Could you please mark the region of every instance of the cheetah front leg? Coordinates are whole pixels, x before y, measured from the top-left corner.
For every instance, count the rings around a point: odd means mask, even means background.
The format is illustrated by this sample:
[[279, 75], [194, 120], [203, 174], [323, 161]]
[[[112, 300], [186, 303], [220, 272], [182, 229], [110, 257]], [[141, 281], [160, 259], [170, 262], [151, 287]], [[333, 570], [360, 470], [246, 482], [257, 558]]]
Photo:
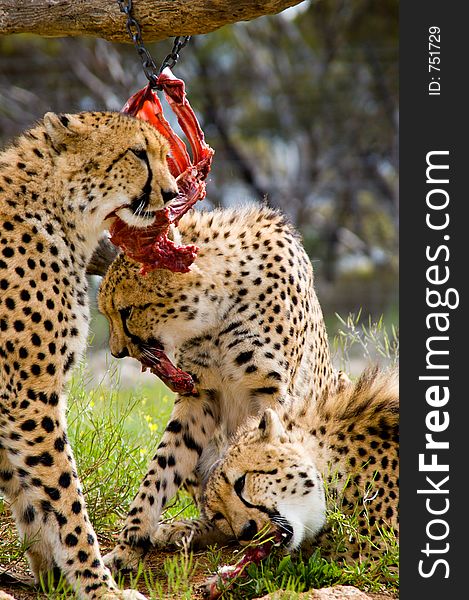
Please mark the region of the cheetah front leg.
[[[200, 464], [210, 469], [218, 458], [222, 455], [230, 437], [242, 423], [243, 419], [239, 420], [239, 415], [244, 414], [244, 418], [257, 414], [262, 414], [266, 408], [279, 408], [282, 403], [290, 401], [286, 389], [287, 374], [269, 349], [262, 351], [246, 342], [237, 345], [238, 350], [231, 368], [232, 388], [232, 397], [236, 396], [238, 403], [233, 402], [231, 407], [226, 406], [222, 417], [227, 421], [222, 425], [228, 429], [213, 437], [207, 450], [207, 456], [202, 457]], [[160, 524], [153, 543], [160, 547], [189, 545], [193, 548], [200, 549], [215, 544], [223, 545], [232, 542], [235, 538], [226, 536], [211, 522], [204, 515], [203, 497], [198, 503], [201, 509], [201, 517], [197, 519], [186, 519]], [[205, 481], [208, 473], [202, 473]], [[234, 411], [236, 416], [230, 415]]]
[[176, 493], [186, 479], [194, 473], [203, 450], [208, 444], [215, 429], [218, 419], [217, 407], [211, 395], [202, 391], [198, 394], [177, 397], [172, 414], [156, 453], [151, 462], [147, 473], [140, 486], [139, 490], [132, 503], [117, 545], [112, 552], [105, 556], [105, 563], [115, 570], [124, 569], [135, 569], [150, 547], [155, 544], [161, 513], [168, 502]]
[[0, 492], [7, 500], [10, 504], [10, 508], [15, 519], [20, 538], [25, 542], [28, 547], [26, 553], [31, 570], [35, 577], [36, 582], [38, 581], [39, 573], [45, 573], [53, 569], [54, 564], [51, 546], [47, 542], [42, 536], [38, 536], [37, 525], [34, 527], [35, 512], [30, 503], [27, 491], [22, 487], [20, 479], [8, 458], [7, 452], [4, 448], [0, 450]]
[[[7, 424], [1, 433], [2, 459], [2, 487], [12, 507], [20, 534], [28, 545], [28, 558], [36, 580], [54, 566], [58, 566], [66, 576], [67, 580], [81, 598], [88, 600], [145, 599], [142, 595], [132, 590], [120, 591], [101, 557], [96, 536], [88, 517], [71, 448], [67, 439], [64, 412], [54, 393], [36, 399], [30, 398], [30, 408], [25, 410], [21, 419]], [[47, 415], [38, 420], [34, 402], [48, 402]]]
[[40, 534], [37, 523], [35, 524], [36, 511], [30, 500], [27, 488], [23, 489], [21, 481], [7, 456], [7, 451], [3, 449], [0, 453], [0, 491], [10, 504], [10, 508], [14, 517], [20, 538], [27, 547], [26, 554], [32, 572], [37, 584], [40, 575], [52, 570], [54, 566], [52, 548], [45, 537]]

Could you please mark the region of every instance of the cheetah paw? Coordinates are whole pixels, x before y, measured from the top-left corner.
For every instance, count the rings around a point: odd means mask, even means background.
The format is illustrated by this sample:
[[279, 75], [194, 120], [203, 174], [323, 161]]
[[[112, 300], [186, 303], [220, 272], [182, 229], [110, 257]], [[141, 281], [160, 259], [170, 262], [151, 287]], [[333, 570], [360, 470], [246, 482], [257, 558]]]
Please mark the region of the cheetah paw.
[[189, 523], [170, 523], [168, 524], [160, 524], [156, 533], [152, 541], [156, 547], [160, 548], [175, 547], [181, 548], [190, 546], [195, 532]]
[[[105, 564], [112, 572], [125, 571], [136, 571], [140, 562], [144, 559], [141, 550], [127, 545], [120, 544], [102, 558]], [[133, 590], [125, 590], [130, 592]]]
[[119, 600], [147, 600], [146, 596], [145, 596], [136, 590], [130, 589], [125, 589], [127, 590], [122, 590], [120, 595], [119, 596]]
[[109, 590], [99, 596], [99, 600], [147, 600], [146, 596], [145, 596], [136, 590], [131, 589], [121, 590]]

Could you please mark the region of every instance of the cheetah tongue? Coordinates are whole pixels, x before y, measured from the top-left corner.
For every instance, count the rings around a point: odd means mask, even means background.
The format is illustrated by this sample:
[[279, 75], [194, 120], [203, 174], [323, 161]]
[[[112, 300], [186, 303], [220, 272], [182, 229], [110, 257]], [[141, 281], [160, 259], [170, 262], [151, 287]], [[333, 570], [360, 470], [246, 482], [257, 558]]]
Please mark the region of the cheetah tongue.
[[141, 357], [142, 371], [148, 368], [151, 372], [157, 376], [173, 391], [180, 394], [189, 394], [197, 392], [193, 380], [190, 374], [176, 367], [165, 353], [162, 348], [154, 347], [146, 347], [145, 357]]
[[169, 142], [170, 151], [167, 159], [169, 169], [177, 181], [179, 193], [168, 208], [157, 211], [154, 223], [146, 228], [132, 228], [116, 217], [111, 227], [111, 241], [118, 246], [129, 256], [142, 264], [142, 275], [159, 267], [179, 272], [188, 272], [198, 250], [196, 246], [176, 246], [167, 236], [170, 224], [177, 225], [178, 221], [198, 200], [202, 200], [206, 195], [205, 182], [209, 172], [214, 151], [205, 141], [204, 134], [186, 97], [184, 82], [174, 76], [167, 67], [158, 77], [158, 87], [162, 89], [167, 100], [191, 146], [192, 162], [183, 140], [177, 136], [164, 116], [160, 101], [149, 85], [132, 96], [124, 106], [123, 111], [151, 123]]

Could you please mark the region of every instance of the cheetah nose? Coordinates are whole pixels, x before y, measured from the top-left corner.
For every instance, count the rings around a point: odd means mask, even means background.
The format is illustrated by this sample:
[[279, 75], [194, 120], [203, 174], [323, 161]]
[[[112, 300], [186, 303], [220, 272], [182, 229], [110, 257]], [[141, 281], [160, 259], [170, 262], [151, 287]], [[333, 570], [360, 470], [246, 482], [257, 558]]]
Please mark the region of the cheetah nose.
[[239, 540], [244, 541], [251, 541], [257, 533], [258, 531], [257, 525], [255, 521], [251, 519], [244, 525], [241, 532], [239, 536]]
[[162, 188], [161, 192], [164, 203], [167, 203], [174, 199], [178, 194], [178, 191], [170, 190], [163, 190]]
[[119, 359], [119, 358], [123, 358], [129, 356], [129, 353], [127, 347], [124, 347], [121, 351], [117, 352], [111, 352], [112, 356]]

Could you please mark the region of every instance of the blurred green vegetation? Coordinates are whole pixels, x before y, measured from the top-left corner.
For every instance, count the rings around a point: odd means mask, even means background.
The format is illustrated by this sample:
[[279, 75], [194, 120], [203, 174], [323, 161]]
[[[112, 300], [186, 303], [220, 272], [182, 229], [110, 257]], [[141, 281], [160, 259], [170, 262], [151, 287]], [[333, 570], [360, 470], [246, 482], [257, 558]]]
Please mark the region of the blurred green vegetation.
[[[275, 16], [239, 23], [191, 40], [173, 71], [185, 80], [192, 105], [200, 118], [207, 139], [216, 152], [205, 208], [263, 201], [286, 212], [301, 232], [316, 271], [318, 291], [326, 314], [356, 312], [360, 307], [375, 316], [397, 314], [398, 229], [398, 0], [317, 0], [301, 4]], [[146, 83], [137, 53], [130, 44], [115, 44], [95, 39], [50, 39], [21, 35], [0, 38], [0, 141], [2, 145], [48, 111], [65, 112], [93, 109], [119, 110], [129, 96]], [[156, 63], [168, 53], [172, 41], [148, 44]]]

